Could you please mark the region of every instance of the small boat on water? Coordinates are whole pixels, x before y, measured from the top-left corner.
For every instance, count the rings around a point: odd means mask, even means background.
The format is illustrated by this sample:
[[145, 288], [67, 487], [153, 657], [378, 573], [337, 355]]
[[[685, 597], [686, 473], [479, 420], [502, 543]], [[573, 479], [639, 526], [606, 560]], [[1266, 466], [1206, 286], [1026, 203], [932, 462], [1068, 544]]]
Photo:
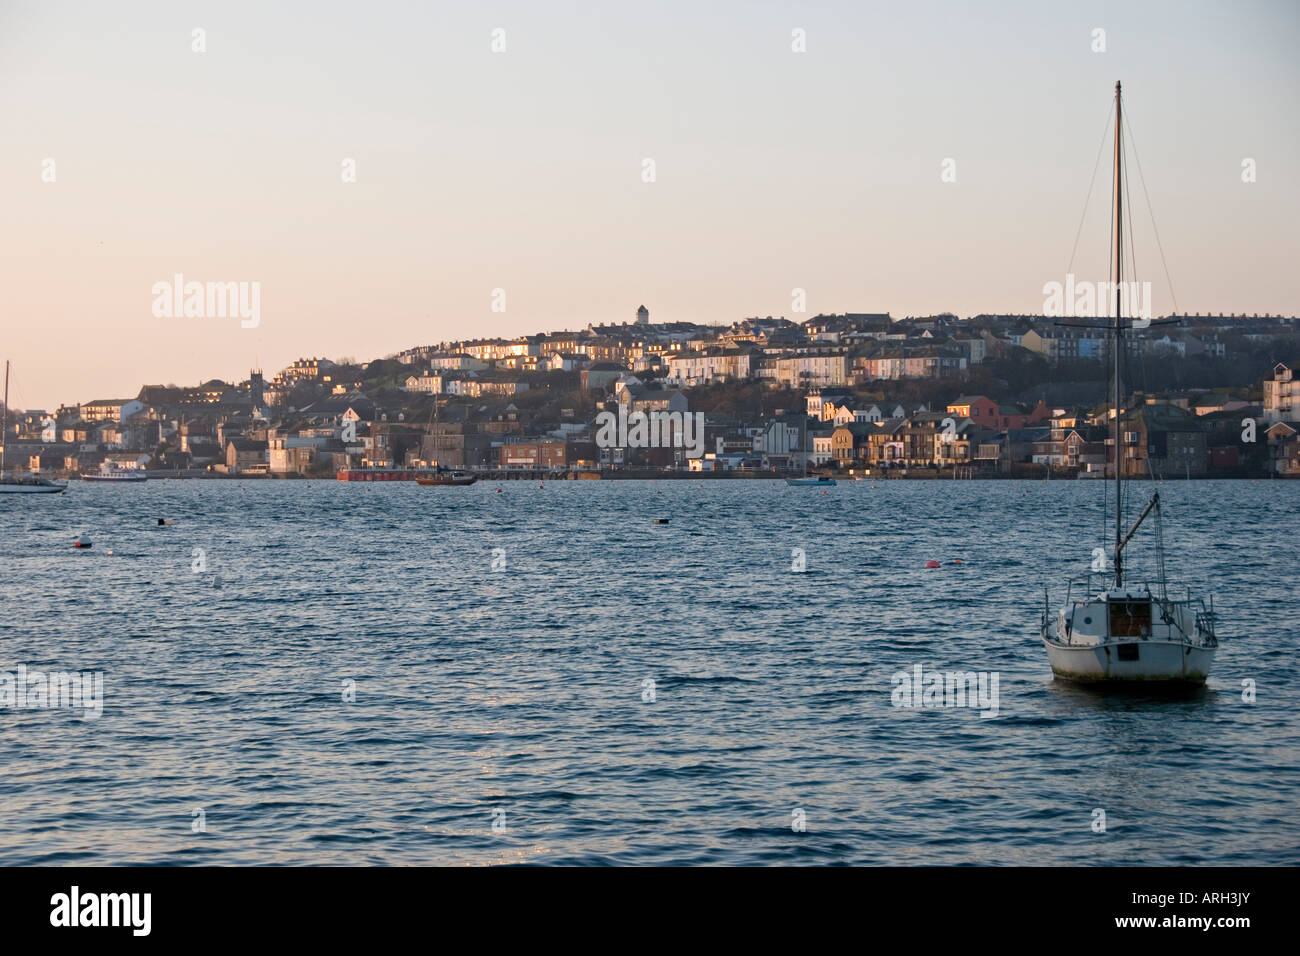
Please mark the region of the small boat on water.
[[463, 486], [472, 485], [478, 480], [477, 476], [458, 471], [449, 471], [447, 472], [436, 472], [420, 476], [415, 479], [418, 484], [424, 486]]
[[833, 486], [837, 484], [836, 479], [828, 476], [809, 476], [808, 470], [807, 417], [805, 415], [802, 420], [801, 429], [800, 448], [804, 459], [804, 476], [799, 478], [789, 477], [785, 478], [787, 486], [817, 486], [822, 487]]
[[44, 494], [60, 493], [66, 490], [66, 484], [57, 483], [43, 477], [31, 475], [21, 475], [17, 476], [0, 476], [0, 494], [11, 493]]
[[[1058, 679], [1104, 684], [1155, 683], [1167, 686], [1204, 684], [1218, 648], [1212, 596], [1207, 603], [1187, 589], [1180, 597], [1171, 597], [1166, 577], [1162, 543], [1160, 496], [1156, 491], [1130, 528], [1124, 532], [1125, 433], [1121, 377], [1125, 330], [1134, 326], [1122, 317], [1123, 296], [1117, 295], [1111, 333], [1113, 363], [1111, 404], [1114, 496], [1114, 536], [1112, 568], [1106, 569], [1103, 548], [1095, 550], [1093, 570], [1111, 578], [1095, 589], [1091, 575], [1081, 588], [1083, 596], [1074, 596], [1074, 584], [1067, 592], [1065, 604], [1053, 614], [1045, 591], [1040, 630], [1053, 675]], [[1122, 109], [1120, 83], [1115, 84], [1114, 234], [1112, 242], [1116, 288], [1122, 288], [1123, 262], [1123, 196]], [[1157, 567], [1152, 583], [1125, 581], [1125, 548], [1146, 519], [1154, 515]]]
[[8, 433], [7, 418], [9, 403], [9, 364], [6, 360], [5, 371], [4, 400], [3, 414], [0, 418], [0, 494], [56, 494], [65, 491], [67, 486], [36, 475], [5, 475], [5, 451]]
[[147, 481], [149, 477], [141, 472], [124, 469], [103, 469], [100, 473], [84, 475], [82, 480], [92, 482], [121, 483], [137, 483]]
[[[478, 480], [477, 476], [462, 471], [446, 469], [434, 462], [432, 469], [418, 474], [415, 479], [420, 486], [465, 486], [472, 485]], [[431, 433], [436, 427], [438, 419], [439, 405], [439, 396], [435, 393], [429, 429]]]

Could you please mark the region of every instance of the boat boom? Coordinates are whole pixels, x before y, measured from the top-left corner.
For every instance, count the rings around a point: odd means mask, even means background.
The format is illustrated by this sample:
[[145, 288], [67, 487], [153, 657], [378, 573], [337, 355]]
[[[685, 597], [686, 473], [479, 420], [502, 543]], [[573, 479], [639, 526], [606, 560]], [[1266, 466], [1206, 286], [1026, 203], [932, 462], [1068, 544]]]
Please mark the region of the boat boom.
[[1136, 532], [1146, 517], [1154, 508], [1158, 507], [1159, 501], [1159, 493], [1156, 492], [1130, 529], [1121, 539], [1117, 541], [1116, 550], [1116, 563], [1118, 566], [1121, 551]]

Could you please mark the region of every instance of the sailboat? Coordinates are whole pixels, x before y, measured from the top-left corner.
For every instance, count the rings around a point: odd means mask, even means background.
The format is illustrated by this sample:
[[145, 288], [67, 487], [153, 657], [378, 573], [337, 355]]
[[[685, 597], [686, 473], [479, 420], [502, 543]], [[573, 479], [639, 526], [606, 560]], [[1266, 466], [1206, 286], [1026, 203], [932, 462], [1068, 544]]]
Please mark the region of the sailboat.
[[821, 476], [813, 477], [808, 475], [809, 453], [807, 442], [807, 415], [802, 417], [801, 448], [803, 452], [804, 464], [804, 476], [798, 478], [786, 477], [786, 484], [790, 486], [833, 486], [837, 484], [836, 479], [828, 476]]
[[[435, 462], [434, 468], [431, 472], [418, 475], [415, 480], [420, 486], [468, 486], [477, 482], [477, 476], [461, 471], [454, 471], [446, 469]], [[436, 428], [438, 418], [439, 402], [439, 396], [435, 393], [433, 412], [431, 418], [431, 432]]]
[[[1075, 586], [1071, 583], [1064, 606], [1052, 614], [1045, 589], [1040, 634], [1055, 678], [1073, 681], [1114, 683], [1153, 682], [1164, 684], [1204, 684], [1218, 647], [1212, 596], [1208, 604], [1187, 590], [1181, 599], [1170, 598], [1163, 561], [1159, 491], [1155, 492], [1127, 533], [1123, 526], [1124, 444], [1121, 368], [1126, 324], [1122, 315], [1124, 295], [1116, 294], [1115, 315], [1110, 329], [1113, 337], [1113, 385], [1111, 413], [1113, 419], [1115, 536], [1110, 580], [1094, 590], [1091, 573], [1083, 588], [1083, 597], [1072, 597]], [[1125, 581], [1125, 549], [1142, 523], [1154, 515], [1157, 532], [1157, 570], [1154, 591], [1150, 582]], [[1122, 122], [1121, 85], [1115, 85], [1114, 245], [1115, 290], [1122, 289]], [[1103, 575], [1108, 573], [1100, 559], [1093, 564]]]
[[440, 469], [427, 475], [422, 475], [416, 478], [417, 484], [424, 486], [464, 486], [471, 485], [477, 482], [477, 476], [459, 471], [445, 471]]
[[10, 363], [6, 360], [5, 371], [4, 402], [3, 414], [0, 418], [0, 494], [24, 493], [29, 494], [42, 494], [61, 493], [67, 488], [66, 484], [60, 484], [35, 475], [18, 475], [10, 476], [5, 474], [5, 452], [8, 442], [8, 431], [7, 418], [9, 407], [9, 371]]

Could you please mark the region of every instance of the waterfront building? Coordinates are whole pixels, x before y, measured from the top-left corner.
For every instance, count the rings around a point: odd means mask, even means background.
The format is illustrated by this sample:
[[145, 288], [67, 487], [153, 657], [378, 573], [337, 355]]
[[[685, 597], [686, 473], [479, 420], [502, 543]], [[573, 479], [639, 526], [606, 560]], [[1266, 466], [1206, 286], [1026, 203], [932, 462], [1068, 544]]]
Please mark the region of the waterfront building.
[[1291, 367], [1283, 363], [1274, 366], [1272, 379], [1263, 381], [1263, 416], [1266, 422], [1291, 421], [1300, 419], [1300, 383]]

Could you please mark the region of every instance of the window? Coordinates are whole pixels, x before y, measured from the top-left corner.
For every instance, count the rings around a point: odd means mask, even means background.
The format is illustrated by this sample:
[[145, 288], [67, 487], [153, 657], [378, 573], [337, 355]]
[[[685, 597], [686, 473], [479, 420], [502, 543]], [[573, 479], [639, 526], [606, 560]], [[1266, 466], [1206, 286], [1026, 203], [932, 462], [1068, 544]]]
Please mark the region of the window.
[[1141, 602], [1117, 602], [1110, 604], [1110, 630], [1112, 635], [1117, 636], [1146, 637], [1150, 635], [1151, 617], [1151, 602]]

